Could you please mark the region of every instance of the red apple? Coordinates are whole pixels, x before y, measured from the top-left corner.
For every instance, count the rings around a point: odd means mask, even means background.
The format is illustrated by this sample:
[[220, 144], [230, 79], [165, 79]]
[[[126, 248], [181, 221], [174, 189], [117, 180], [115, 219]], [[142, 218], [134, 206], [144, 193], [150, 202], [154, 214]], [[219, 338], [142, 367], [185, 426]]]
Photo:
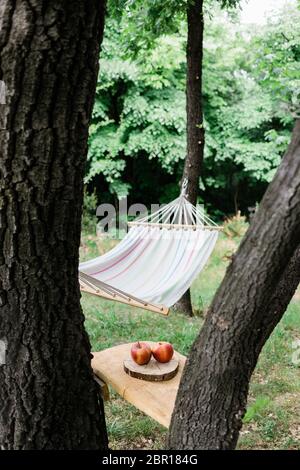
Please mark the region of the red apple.
[[134, 361], [138, 364], [140, 365], [144, 365], [148, 363], [150, 361], [152, 353], [150, 347], [147, 343], [143, 342], [137, 342], [132, 345], [131, 350], [131, 356]]
[[167, 342], [159, 342], [154, 346], [152, 348], [152, 353], [154, 357], [158, 362], [165, 363], [169, 362], [172, 358], [174, 353], [173, 345]]

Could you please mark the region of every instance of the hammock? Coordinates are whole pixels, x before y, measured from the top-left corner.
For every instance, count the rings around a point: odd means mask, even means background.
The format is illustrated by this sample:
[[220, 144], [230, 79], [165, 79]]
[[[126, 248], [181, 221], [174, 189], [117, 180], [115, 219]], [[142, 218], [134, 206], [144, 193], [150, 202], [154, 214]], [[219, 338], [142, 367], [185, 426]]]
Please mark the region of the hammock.
[[121, 242], [114, 248], [104, 255], [80, 264], [79, 281], [82, 290], [103, 297], [161, 313], [168, 314], [168, 308], [176, 303], [187, 290], [205, 265], [217, 241], [218, 233], [222, 228], [217, 225], [198, 208], [192, 205], [186, 198], [184, 189], [178, 198], [149, 216], [128, 223], [130, 230]]

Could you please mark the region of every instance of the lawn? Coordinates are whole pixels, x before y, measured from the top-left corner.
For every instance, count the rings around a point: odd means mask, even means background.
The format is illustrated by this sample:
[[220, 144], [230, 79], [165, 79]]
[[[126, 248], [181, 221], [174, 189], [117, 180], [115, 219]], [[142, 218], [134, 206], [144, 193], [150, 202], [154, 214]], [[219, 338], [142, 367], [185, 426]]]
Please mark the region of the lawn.
[[[261, 354], [260, 359], [252, 378], [247, 411], [238, 446], [243, 449], [300, 449], [300, 367], [293, 363], [293, 342], [300, 337], [300, 296], [298, 292], [291, 303], [284, 317], [266, 344]], [[241, 237], [245, 230], [243, 221], [234, 219], [227, 224], [225, 234], [220, 235], [216, 248], [207, 265], [192, 287], [192, 296], [197, 316], [191, 319], [187, 318], [179, 313], [172, 312], [167, 319], [154, 313], [132, 308], [84, 294], [82, 298], [82, 304], [86, 320], [85, 324], [91, 340], [93, 350], [98, 351], [125, 342], [131, 342], [137, 339], [166, 340], [172, 342], [177, 350], [186, 355], [201, 327], [207, 309], [218, 286], [221, 281], [232, 255], [237, 248]], [[111, 391], [111, 400], [105, 404], [106, 417], [111, 449], [159, 449], [164, 447], [167, 431], [153, 420], [137, 410]], [[91, 235], [82, 235], [81, 258], [85, 260], [103, 253], [112, 245], [112, 241], [100, 240]]]

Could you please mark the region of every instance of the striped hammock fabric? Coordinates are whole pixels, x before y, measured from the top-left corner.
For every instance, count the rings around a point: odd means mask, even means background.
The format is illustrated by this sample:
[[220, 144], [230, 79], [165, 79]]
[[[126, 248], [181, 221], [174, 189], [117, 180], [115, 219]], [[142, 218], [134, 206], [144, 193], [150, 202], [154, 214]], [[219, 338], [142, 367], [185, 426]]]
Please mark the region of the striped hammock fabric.
[[193, 281], [204, 267], [215, 245], [220, 228], [197, 208], [188, 202], [183, 192], [177, 199], [150, 216], [145, 217], [128, 224], [131, 228], [122, 241], [114, 248], [102, 256], [80, 264], [79, 270], [86, 275], [92, 284], [93, 280], [100, 281], [113, 288], [118, 289], [144, 301], [169, 307], [175, 304], [191, 285]]

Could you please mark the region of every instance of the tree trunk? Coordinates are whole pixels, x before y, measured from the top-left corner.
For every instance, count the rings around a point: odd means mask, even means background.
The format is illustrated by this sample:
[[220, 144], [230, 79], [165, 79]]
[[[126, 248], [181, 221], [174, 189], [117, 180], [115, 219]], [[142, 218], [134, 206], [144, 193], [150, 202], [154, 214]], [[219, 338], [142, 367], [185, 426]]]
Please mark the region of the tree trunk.
[[0, 445], [2, 449], [107, 449], [107, 442], [103, 406], [90, 366], [90, 344], [84, 328], [78, 281], [78, 256], [80, 239], [83, 178], [87, 149], [88, 128], [97, 80], [99, 48], [102, 39], [104, 16], [104, 2], [97, 0], [69, 2], [58, 0], [38, 1], [2, 0], [0, 7], [1, 34], [0, 39], [0, 78], [6, 84], [6, 104], [0, 106], [0, 311], [0, 338], [7, 347], [5, 365], [0, 366]]
[[238, 250], [214, 299], [203, 327], [191, 350], [188, 362], [185, 368], [172, 419], [169, 442], [170, 447], [174, 449], [231, 449], [235, 448], [245, 411], [249, 382], [260, 352], [267, 339], [282, 316], [300, 280], [300, 250], [299, 246], [300, 230], [300, 120], [295, 126], [290, 146], [273, 181], [270, 185], [254, 218]]
[[194, 315], [192, 306], [190, 289], [189, 288], [175, 304], [174, 304], [173, 308], [174, 310], [184, 314], [187, 316], [191, 317]]
[[[203, 121], [202, 98], [202, 71], [203, 49], [203, 33], [204, 29], [203, 10], [203, 0], [195, 0], [188, 4], [187, 13], [187, 19], [188, 31], [186, 55], [187, 59], [186, 105], [187, 121], [187, 154], [184, 167], [182, 182], [186, 179], [188, 181], [186, 193], [188, 199], [194, 206], [197, 202], [200, 173], [203, 160], [204, 146], [204, 132]], [[190, 291], [189, 289], [176, 304], [175, 308], [192, 317], [192, 308]]]

